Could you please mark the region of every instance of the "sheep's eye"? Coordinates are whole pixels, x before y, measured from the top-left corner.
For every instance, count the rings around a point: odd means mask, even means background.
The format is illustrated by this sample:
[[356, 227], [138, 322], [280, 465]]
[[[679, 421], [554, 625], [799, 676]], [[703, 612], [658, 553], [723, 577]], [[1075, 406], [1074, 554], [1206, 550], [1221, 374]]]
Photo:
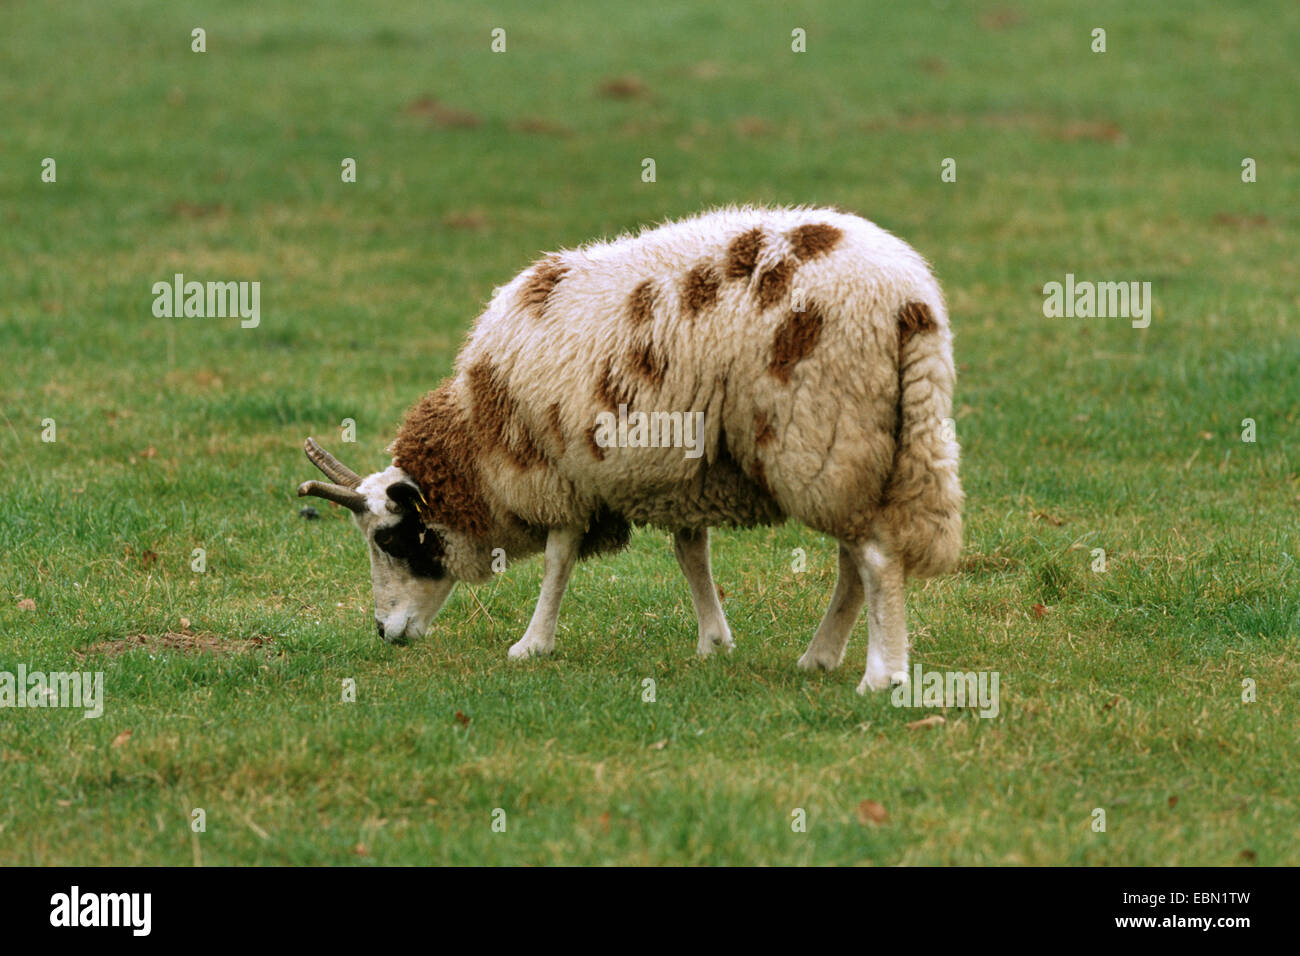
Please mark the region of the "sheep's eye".
[[413, 574], [419, 577], [439, 579], [445, 576], [445, 569], [440, 559], [445, 555], [442, 539], [434, 532], [432, 538], [428, 538], [429, 531], [411, 514], [397, 525], [375, 531], [374, 544], [391, 557], [407, 562]]

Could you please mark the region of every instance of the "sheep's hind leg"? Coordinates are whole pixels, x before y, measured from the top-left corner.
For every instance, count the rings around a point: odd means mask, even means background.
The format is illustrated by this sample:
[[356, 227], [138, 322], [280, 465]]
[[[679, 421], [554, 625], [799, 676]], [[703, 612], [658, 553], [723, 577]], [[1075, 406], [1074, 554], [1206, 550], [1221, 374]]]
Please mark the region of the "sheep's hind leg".
[[869, 690], [881, 690], [907, 681], [908, 643], [905, 616], [904, 568], [900, 559], [878, 542], [872, 541], [854, 547], [853, 552], [866, 589], [868, 608], [869, 645], [866, 670], [862, 681], [857, 688], [858, 693], [864, 694]]
[[851, 632], [861, 612], [865, 599], [863, 580], [856, 561], [846, 544], [840, 543], [838, 554], [839, 558], [838, 575], [834, 593], [821, 622], [805, 653], [798, 661], [799, 668], [807, 670], [836, 668], [841, 663]]
[[541, 591], [536, 607], [524, 636], [509, 649], [508, 658], [517, 660], [550, 653], [553, 647], [560, 604], [572, 569], [577, 560], [584, 531], [580, 528], [561, 528], [549, 530], [544, 557], [544, 573]]
[[734, 644], [718, 596], [711, 572], [708, 528], [678, 531], [674, 536], [674, 553], [689, 585], [698, 621], [698, 637], [697, 652], [701, 657], [708, 656], [716, 649], [733, 650]]

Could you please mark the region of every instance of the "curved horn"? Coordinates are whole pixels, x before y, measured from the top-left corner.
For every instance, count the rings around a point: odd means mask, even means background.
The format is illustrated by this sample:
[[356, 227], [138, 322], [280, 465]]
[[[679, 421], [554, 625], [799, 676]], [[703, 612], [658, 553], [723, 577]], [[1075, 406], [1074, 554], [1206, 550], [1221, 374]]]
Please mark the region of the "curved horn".
[[298, 496], [314, 495], [339, 504], [356, 513], [361, 513], [367, 510], [366, 498], [354, 489], [335, 484], [311, 480], [302, 483], [298, 489]]
[[317, 443], [310, 436], [304, 443], [304, 450], [308, 458], [332, 481], [348, 488], [356, 488], [361, 482], [361, 477], [340, 462]]

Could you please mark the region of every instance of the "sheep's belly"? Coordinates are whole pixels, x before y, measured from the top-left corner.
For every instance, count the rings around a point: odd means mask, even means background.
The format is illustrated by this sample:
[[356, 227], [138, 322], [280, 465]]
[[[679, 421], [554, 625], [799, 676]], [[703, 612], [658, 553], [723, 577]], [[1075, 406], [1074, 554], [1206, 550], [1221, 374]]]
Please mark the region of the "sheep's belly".
[[755, 527], [782, 522], [786, 516], [768, 491], [743, 472], [725, 451], [717, 460], [700, 468], [695, 479], [684, 483], [653, 486], [630, 482], [602, 489], [601, 497], [610, 509], [636, 524], [650, 525], [672, 531], [687, 528], [716, 527]]

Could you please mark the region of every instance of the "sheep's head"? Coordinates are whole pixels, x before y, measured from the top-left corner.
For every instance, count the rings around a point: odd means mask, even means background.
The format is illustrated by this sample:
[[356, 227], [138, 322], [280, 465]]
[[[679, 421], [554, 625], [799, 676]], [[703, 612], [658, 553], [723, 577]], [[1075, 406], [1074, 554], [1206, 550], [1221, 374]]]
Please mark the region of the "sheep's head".
[[298, 496], [314, 495], [348, 507], [367, 540], [369, 547], [377, 632], [389, 643], [403, 643], [407, 638], [424, 635], [456, 583], [445, 566], [449, 531], [424, 520], [427, 507], [419, 486], [396, 465], [362, 479], [309, 438], [304, 445], [307, 456], [331, 481], [306, 481], [299, 486]]

